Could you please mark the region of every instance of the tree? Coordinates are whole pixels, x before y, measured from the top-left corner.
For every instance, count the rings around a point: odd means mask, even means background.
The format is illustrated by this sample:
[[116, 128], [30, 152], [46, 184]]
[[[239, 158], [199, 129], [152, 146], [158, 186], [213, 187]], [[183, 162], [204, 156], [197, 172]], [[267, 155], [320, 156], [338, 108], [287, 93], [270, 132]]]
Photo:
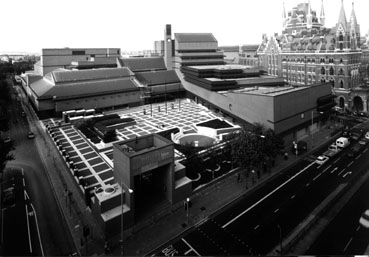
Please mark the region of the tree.
[[8, 161], [14, 160], [14, 155], [10, 152], [15, 149], [15, 146], [14, 141], [6, 142], [4, 142], [1, 138], [0, 145], [0, 171], [2, 174]]

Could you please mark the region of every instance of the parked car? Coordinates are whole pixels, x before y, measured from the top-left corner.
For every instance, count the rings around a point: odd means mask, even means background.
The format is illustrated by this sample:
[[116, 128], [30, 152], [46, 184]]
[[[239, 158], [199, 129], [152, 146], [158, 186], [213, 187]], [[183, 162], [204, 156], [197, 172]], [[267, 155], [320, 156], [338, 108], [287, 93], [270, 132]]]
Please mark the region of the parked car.
[[318, 156], [315, 162], [319, 165], [323, 165], [325, 163], [329, 160], [329, 157], [325, 156]]
[[14, 187], [10, 187], [6, 189], [2, 192], [4, 193], [3, 198], [3, 203], [6, 205], [10, 206], [14, 204], [15, 204], [15, 192]]
[[362, 215], [359, 220], [359, 222], [363, 227], [368, 228], [369, 228], [369, 210], [366, 210]]
[[368, 139], [369, 139], [369, 130], [367, 133], [366, 131], [365, 138]]
[[21, 114], [22, 117], [25, 117], [26, 115], [24, 111], [22, 111]]
[[350, 157], [354, 157], [358, 154], [360, 150], [360, 149], [364, 146], [359, 143], [361, 142], [357, 143], [350, 149], [350, 151], [346, 154]]
[[29, 139], [31, 139], [35, 138], [35, 136], [33, 132], [29, 131], [27, 135], [28, 140]]
[[4, 143], [8, 143], [11, 142], [11, 138], [9, 136], [4, 139], [3, 140]]
[[369, 139], [363, 138], [361, 139], [360, 139], [358, 143], [362, 145], [367, 145], [367, 144], [369, 141]]

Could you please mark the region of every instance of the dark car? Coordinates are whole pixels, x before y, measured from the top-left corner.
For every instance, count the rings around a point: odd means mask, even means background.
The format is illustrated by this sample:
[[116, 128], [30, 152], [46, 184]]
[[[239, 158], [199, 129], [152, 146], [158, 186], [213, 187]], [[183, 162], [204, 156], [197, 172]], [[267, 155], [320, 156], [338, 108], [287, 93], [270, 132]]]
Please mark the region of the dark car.
[[303, 141], [299, 141], [296, 143], [292, 144], [291, 152], [298, 155], [302, 154], [302, 153], [307, 151], [307, 142]]
[[3, 203], [8, 206], [13, 206], [11, 205], [15, 204], [15, 194], [14, 187], [10, 187], [8, 188], [3, 191], [4, 196], [3, 194]]
[[358, 143], [354, 145], [347, 154], [350, 157], [354, 157], [358, 155], [360, 151], [360, 149], [364, 146], [359, 143]]

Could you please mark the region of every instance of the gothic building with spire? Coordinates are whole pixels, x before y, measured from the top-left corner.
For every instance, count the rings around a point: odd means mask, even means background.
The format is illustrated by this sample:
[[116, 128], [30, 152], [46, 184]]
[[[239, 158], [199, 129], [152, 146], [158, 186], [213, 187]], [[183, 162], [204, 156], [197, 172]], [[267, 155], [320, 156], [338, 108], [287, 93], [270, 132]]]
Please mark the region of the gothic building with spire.
[[331, 82], [332, 90], [337, 97], [336, 99], [338, 106], [345, 110], [362, 111], [367, 112], [369, 109], [369, 93], [361, 87], [362, 83], [361, 75], [363, 54], [368, 55], [367, 51], [363, 51], [361, 44], [360, 31], [360, 27], [357, 21], [353, 3], [351, 14], [347, 21], [343, 0], [341, 0], [341, 6], [336, 25], [331, 28], [327, 28], [325, 24], [326, 19], [324, 9], [324, 4], [322, 0], [319, 15], [312, 8], [310, 1], [303, 2], [294, 7], [287, 13], [283, 4], [282, 21], [283, 29], [280, 35], [275, 35], [269, 38], [264, 35], [257, 51], [258, 61], [258, 66], [266, 70], [268, 74], [284, 78], [287, 83], [294, 86], [300, 86], [311, 85], [323, 82]]

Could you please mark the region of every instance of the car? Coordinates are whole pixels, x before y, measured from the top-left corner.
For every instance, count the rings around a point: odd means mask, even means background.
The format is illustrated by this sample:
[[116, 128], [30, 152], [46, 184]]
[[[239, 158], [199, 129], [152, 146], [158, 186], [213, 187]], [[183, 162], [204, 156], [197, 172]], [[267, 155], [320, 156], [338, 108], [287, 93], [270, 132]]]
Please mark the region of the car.
[[363, 145], [359, 143], [356, 143], [350, 150], [350, 152], [349, 150], [347, 154], [349, 157], [353, 157], [357, 156], [361, 149], [362, 149]]
[[31, 131], [29, 131], [27, 135], [28, 140], [29, 139], [31, 139], [35, 138], [35, 136], [33, 132]]
[[21, 114], [22, 117], [25, 117], [26, 115], [24, 111], [22, 111]]
[[359, 222], [363, 227], [368, 228], [369, 228], [369, 209], [365, 211], [362, 215], [359, 220]]
[[315, 162], [319, 165], [323, 165], [325, 163], [329, 160], [329, 157], [325, 156], [318, 156]]
[[11, 138], [9, 136], [4, 139], [3, 140], [4, 143], [8, 143], [11, 142]]
[[358, 143], [362, 145], [367, 145], [367, 144], [369, 141], [369, 139], [364, 138], [360, 140], [359, 141]]
[[369, 132], [366, 132], [365, 137], [367, 139], [369, 139]]
[[4, 193], [3, 198], [3, 203], [8, 206], [13, 206], [11, 205], [15, 204], [15, 192], [14, 187], [10, 187], [6, 189], [2, 192]]

